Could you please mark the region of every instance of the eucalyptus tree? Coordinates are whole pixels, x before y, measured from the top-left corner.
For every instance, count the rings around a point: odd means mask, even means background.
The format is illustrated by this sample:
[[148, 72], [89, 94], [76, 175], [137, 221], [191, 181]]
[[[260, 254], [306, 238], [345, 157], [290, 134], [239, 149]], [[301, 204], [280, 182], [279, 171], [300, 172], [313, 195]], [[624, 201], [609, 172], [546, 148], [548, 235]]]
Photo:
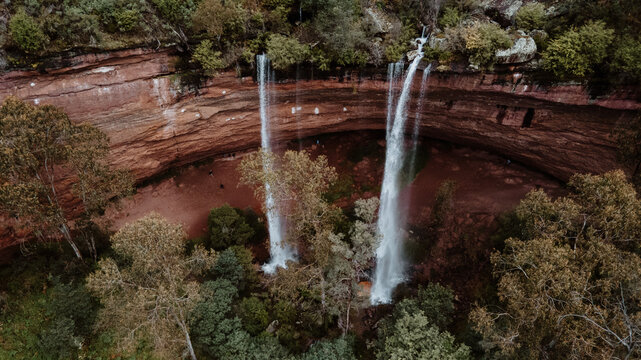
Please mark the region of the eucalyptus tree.
[[360, 200], [356, 202], [356, 214], [358, 218], [347, 235], [336, 232], [336, 223], [343, 220], [342, 211], [323, 196], [337, 177], [335, 169], [328, 165], [326, 156], [319, 156], [313, 160], [306, 151], [287, 151], [281, 156], [265, 152], [256, 153], [245, 158], [240, 166], [243, 182], [254, 187], [258, 198], [265, 199], [264, 183], [269, 183], [274, 202], [279, 208], [279, 213], [287, 219], [287, 241], [299, 249], [299, 263], [289, 264], [288, 269], [279, 269], [276, 277], [270, 279], [270, 291], [279, 298], [297, 305], [299, 310], [319, 323], [325, 322], [329, 316], [337, 316], [344, 333], [348, 332], [350, 312], [365, 305], [358, 282], [366, 277], [366, 270], [371, 267], [374, 256], [374, 249], [378, 240], [375, 229], [375, 221], [379, 199]]
[[184, 254], [187, 237], [181, 225], [172, 225], [159, 215], [153, 214], [125, 226], [110, 238], [116, 257], [103, 259], [98, 262], [98, 269], [87, 278], [87, 286], [100, 300], [103, 306], [99, 313], [99, 326], [115, 332], [121, 349], [129, 350], [134, 349], [141, 341], [148, 341], [153, 347], [155, 356], [165, 359], [179, 359], [185, 351], [192, 359], [196, 359], [188, 324], [188, 316], [201, 298], [200, 285], [194, 278], [211, 268], [216, 260], [215, 254], [198, 246], [188, 255]]
[[504, 356], [526, 359], [549, 358], [559, 355], [569, 359], [598, 358], [630, 359], [641, 357], [641, 312], [638, 306], [641, 300], [641, 203], [632, 185], [627, 182], [623, 172], [615, 171], [600, 176], [588, 175], [576, 175], [569, 181], [570, 195], [553, 200], [541, 190], [530, 192], [516, 209], [516, 216], [520, 222], [519, 236], [506, 239], [505, 248], [492, 254], [491, 259], [498, 282], [498, 292], [500, 303], [496, 306], [479, 307], [472, 312], [471, 317], [489, 350]]
[[[61, 237], [68, 242], [77, 257], [81, 258], [82, 254], [72, 234], [73, 230], [80, 229], [91, 225], [97, 216], [101, 216], [111, 200], [131, 194], [133, 182], [126, 171], [111, 169], [106, 160], [110, 145], [105, 134], [90, 124], [73, 124], [62, 110], [51, 105], [35, 106], [9, 96], [0, 107], [0, 211], [13, 217], [39, 239], [56, 239]], [[90, 251], [95, 258], [95, 246], [92, 236], [87, 238]]]

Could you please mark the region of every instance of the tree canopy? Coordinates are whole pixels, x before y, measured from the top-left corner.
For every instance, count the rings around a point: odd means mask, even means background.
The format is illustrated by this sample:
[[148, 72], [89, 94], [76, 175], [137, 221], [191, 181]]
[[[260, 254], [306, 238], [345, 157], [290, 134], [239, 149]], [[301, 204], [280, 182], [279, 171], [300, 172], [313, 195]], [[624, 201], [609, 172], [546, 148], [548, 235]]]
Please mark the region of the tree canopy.
[[504, 250], [492, 254], [491, 260], [498, 283], [499, 306], [477, 307], [471, 315], [478, 331], [482, 334], [487, 348], [510, 357], [527, 358], [553, 357], [559, 355], [572, 359], [593, 358], [635, 358], [641, 355], [641, 315], [636, 305], [641, 299], [641, 260], [639, 256], [641, 233], [641, 203], [632, 185], [627, 182], [623, 172], [617, 171], [601, 175], [574, 175], [569, 183], [570, 195], [553, 200], [541, 190], [530, 192], [517, 208], [516, 215], [520, 223], [520, 236], [507, 239]]
[[[77, 257], [82, 257], [80, 249], [76, 243], [72, 232], [92, 225], [96, 217], [102, 214], [112, 199], [117, 199], [132, 193], [132, 180], [126, 171], [111, 169], [106, 159], [109, 149], [108, 139], [104, 133], [89, 124], [74, 125], [62, 110], [50, 105], [34, 106], [10, 97], [5, 100], [0, 109], [0, 211], [15, 217], [21, 225], [27, 228], [39, 239], [64, 238], [73, 249]], [[87, 239], [88, 250], [95, 256], [93, 237]], [[72, 201], [63, 196], [67, 192], [76, 196]], [[71, 188], [64, 186], [70, 178]], [[81, 205], [80, 212], [75, 206], [78, 201]], [[72, 226], [70, 220], [76, 220]]]

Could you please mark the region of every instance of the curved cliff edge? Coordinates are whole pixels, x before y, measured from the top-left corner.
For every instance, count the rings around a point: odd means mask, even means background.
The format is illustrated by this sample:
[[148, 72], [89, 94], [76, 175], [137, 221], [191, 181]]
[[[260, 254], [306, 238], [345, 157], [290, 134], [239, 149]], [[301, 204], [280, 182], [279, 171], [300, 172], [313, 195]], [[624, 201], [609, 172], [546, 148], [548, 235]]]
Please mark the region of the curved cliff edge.
[[[68, 66], [45, 71], [14, 71], [0, 74], [0, 101], [10, 95], [39, 104], [52, 104], [62, 107], [74, 122], [91, 122], [108, 134], [112, 145], [111, 160], [115, 166], [131, 169], [139, 182], [172, 167], [196, 161], [213, 155], [258, 147], [260, 143], [260, 123], [257, 85], [251, 77], [239, 78], [231, 71], [210, 80], [196, 93], [183, 94], [173, 65], [176, 59], [169, 50], [158, 51], [135, 49], [110, 53], [86, 55], [64, 60]], [[470, 74], [432, 73], [424, 101], [421, 128], [422, 135], [462, 145], [490, 150], [564, 180], [576, 172], [600, 173], [617, 168], [616, 147], [610, 133], [617, 123], [628, 121], [641, 106], [638, 89], [621, 89], [602, 98], [591, 99], [582, 85], [540, 86], [522, 81], [522, 74]], [[292, 81], [274, 84], [272, 115], [273, 141], [282, 141], [325, 133], [385, 128], [388, 84], [381, 75], [365, 78]], [[420, 75], [414, 83], [415, 99], [420, 86]]]

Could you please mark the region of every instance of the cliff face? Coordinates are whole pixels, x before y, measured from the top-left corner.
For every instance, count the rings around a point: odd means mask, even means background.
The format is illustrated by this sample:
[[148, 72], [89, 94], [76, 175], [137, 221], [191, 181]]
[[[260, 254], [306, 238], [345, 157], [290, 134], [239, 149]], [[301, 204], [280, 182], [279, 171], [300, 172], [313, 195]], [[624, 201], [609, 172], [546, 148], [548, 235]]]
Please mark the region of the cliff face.
[[[15, 71], [0, 75], [0, 100], [11, 94], [38, 104], [52, 104], [62, 107], [74, 122], [91, 122], [109, 135], [112, 146], [111, 159], [114, 165], [131, 169], [138, 180], [143, 180], [171, 167], [199, 160], [208, 156], [256, 147], [260, 145], [260, 126], [258, 92], [253, 78], [237, 78], [234, 73], [225, 73], [209, 82], [198, 94], [181, 95], [178, 76], [173, 74], [174, 57], [167, 51], [130, 50], [99, 55], [88, 55], [66, 60], [68, 66], [43, 72]], [[536, 86], [521, 82], [521, 74], [458, 74], [434, 73], [430, 78], [423, 108], [421, 130], [423, 135], [463, 145], [491, 150], [562, 179], [576, 172], [603, 172], [617, 167], [615, 156], [616, 145], [610, 135], [616, 121], [625, 121], [633, 116], [632, 110], [641, 108], [636, 91], [623, 90], [601, 99], [591, 100], [583, 87], [578, 85]], [[380, 76], [359, 79], [353, 78], [289, 82], [272, 85], [272, 130], [274, 142], [324, 133], [385, 128], [388, 83]], [[414, 83], [415, 99], [420, 86], [420, 75]]]

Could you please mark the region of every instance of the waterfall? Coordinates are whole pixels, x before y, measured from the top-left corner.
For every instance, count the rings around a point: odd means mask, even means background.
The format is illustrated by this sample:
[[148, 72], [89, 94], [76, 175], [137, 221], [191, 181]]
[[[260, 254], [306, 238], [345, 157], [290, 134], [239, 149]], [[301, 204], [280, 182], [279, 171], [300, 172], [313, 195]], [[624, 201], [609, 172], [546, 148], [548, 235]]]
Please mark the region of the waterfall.
[[[377, 261], [370, 299], [372, 304], [390, 303], [393, 289], [404, 280], [404, 263], [401, 252], [402, 243], [401, 228], [401, 219], [399, 213], [399, 200], [401, 172], [405, 156], [404, 149], [404, 133], [407, 116], [407, 106], [409, 101], [414, 75], [423, 56], [422, 48], [428, 38], [423, 37], [418, 40], [418, 52], [407, 70], [400, 95], [394, 107], [393, 124], [388, 113], [386, 158], [385, 163], [378, 223], [377, 228], [381, 241], [376, 252]], [[393, 104], [393, 100], [388, 100], [388, 104]]]
[[389, 139], [389, 132], [391, 131], [392, 115], [394, 112], [396, 95], [397, 79], [401, 76], [403, 69], [404, 62], [400, 61], [395, 63], [389, 63], [388, 66], [387, 79], [389, 83], [388, 92], [387, 115], [386, 123], [387, 135], [386, 135]]
[[[286, 262], [294, 259], [293, 252], [283, 242], [283, 222], [275, 205], [274, 199], [270, 189], [270, 184], [266, 182], [265, 187], [266, 208], [270, 241], [270, 261], [261, 267], [265, 273], [271, 274], [275, 272], [278, 267], [287, 268]], [[271, 151], [270, 132], [270, 115], [269, 117], [270, 93], [268, 88], [270, 81], [270, 73], [269, 60], [265, 54], [257, 56], [257, 78], [259, 85], [259, 97], [261, 128], [261, 147], [266, 151]], [[264, 168], [270, 165], [264, 164]]]
[[410, 176], [414, 176], [416, 169], [416, 162], [418, 142], [418, 138], [423, 107], [423, 101], [427, 87], [427, 80], [431, 72], [431, 63], [423, 71], [423, 75], [420, 89], [416, 112], [415, 114], [414, 125], [412, 136], [412, 147], [410, 165], [410, 170], [409, 172]]

